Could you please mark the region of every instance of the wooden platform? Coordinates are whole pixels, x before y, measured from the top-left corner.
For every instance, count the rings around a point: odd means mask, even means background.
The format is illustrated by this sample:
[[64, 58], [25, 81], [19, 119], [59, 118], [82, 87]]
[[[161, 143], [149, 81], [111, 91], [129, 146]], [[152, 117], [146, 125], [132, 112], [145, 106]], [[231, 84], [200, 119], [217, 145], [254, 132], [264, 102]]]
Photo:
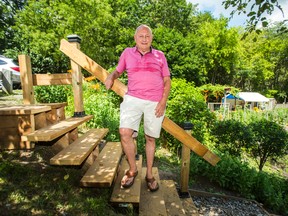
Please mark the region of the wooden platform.
[[44, 128], [42, 128], [31, 133], [26, 135], [21, 136], [22, 141], [50, 141], [61, 136], [62, 135], [72, 130], [80, 125], [85, 122], [88, 121], [93, 118], [93, 115], [87, 115], [89, 116], [79, 117], [72, 117], [59, 122], [59, 123], [54, 124]]
[[46, 105], [16, 105], [12, 106], [0, 105], [0, 114], [1, 116], [8, 115], [26, 115], [35, 114], [51, 110], [51, 107]]
[[118, 167], [122, 154], [123, 154], [121, 144], [120, 142], [108, 142], [100, 153], [99, 155], [94, 162], [87, 171], [83, 177], [80, 182], [80, 185], [86, 187], [109, 187], [112, 185], [113, 181], [115, 178]]
[[87, 132], [72, 143], [67, 147], [61, 151], [52, 158], [50, 160], [50, 164], [53, 165], [79, 165], [83, 163], [83, 162], [89, 155], [93, 150], [107, 134], [109, 130], [107, 128], [104, 128], [100, 129], [92, 129]]
[[[40, 128], [44, 125], [46, 126], [46, 112], [51, 112], [51, 106], [35, 105], [15, 105], [11, 106], [5, 105], [0, 105], [0, 149], [30, 149], [34, 148], [34, 143], [30, 143], [29, 141], [22, 141], [20, 136], [26, 135]], [[41, 122], [41, 124], [38, 123]]]
[[142, 165], [142, 155], [139, 155], [139, 160], [136, 161], [137, 168], [138, 170], [138, 174], [135, 179], [133, 186], [127, 189], [121, 188], [121, 181], [125, 173], [129, 168], [128, 161], [127, 163], [126, 157], [123, 157], [121, 163], [120, 168], [117, 179], [116, 179], [112, 194], [110, 200], [111, 204], [115, 206], [122, 207], [131, 204], [135, 206], [139, 206], [140, 199], [141, 183], [141, 179], [142, 171], [141, 173]]

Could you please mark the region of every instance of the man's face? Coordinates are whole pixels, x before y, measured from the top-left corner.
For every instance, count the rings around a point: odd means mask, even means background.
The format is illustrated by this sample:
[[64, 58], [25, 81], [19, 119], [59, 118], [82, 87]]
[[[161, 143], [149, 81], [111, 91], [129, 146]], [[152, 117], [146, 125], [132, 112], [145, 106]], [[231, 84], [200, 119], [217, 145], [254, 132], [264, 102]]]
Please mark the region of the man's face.
[[145, 52], [149, 51], [151, 46], [153, 37], [149, 30], [150, 29], [145, 28], [141, 28], [136, 34], [134, 37], [136, 44], [137, 48], [141, 51], [145, 51]]

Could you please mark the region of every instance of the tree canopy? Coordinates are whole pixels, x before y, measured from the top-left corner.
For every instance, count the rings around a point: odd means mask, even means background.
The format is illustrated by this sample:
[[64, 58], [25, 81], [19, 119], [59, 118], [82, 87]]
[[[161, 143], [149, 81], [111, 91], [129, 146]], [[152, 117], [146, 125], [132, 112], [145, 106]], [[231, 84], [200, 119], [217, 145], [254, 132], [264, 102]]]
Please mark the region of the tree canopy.
[[[283, 23], [270, 23], [261, 27], [261, 33], [250, 32], [240, 27], [228, 27], [229, 18], [221, 17], [217, 20], [209, 13], [198, 12], [197, 6], [184, 0], [95, 0], [57, 0], [53, 1], [39, 0], [18, 0], [8, 1], [0, 0], [0, 23], [1, 53], [16, 59], [19, 54], [30, 54], [34, 73], [59, 73], [69, 70], [69, 60], [59, 50], [60, 40], [72, 34], [78, 34], [81, 38], [81, 50], [106, 69], [111, 69], [116, 66], [120, 53], [128, 46], [134, 46], [133, 36], [136, 27], [143, 23], [150, 25], [153, 30], [154, 37], [153, 46], [165, 53], [173, 77], [182, 78], [199, 86], [208, 84], [233, 86], [244, 91], [258, 91], [264, 94], [274, 97], [279, 101], [284, 100], [288, 91], [287, 54], [288, 47], [287, 32], [279, 33], [278, 29], [283, 27]], [[266, 0], [241, 2], [237, 0], [233, 1], [225, 0], [225, 7], [235, 6], [234, 15], [238, 12], [258, 10], [257, 17], [265, 16], [264, 12], [271, 13], [277, 7], [281, 9], [278, 1], [268, 1], [275, 7], [265, 5]], [[252, 9], [248, 9], [249, 2], [255, 5]], [[248, 35], [243, 39], [244, 34]]]

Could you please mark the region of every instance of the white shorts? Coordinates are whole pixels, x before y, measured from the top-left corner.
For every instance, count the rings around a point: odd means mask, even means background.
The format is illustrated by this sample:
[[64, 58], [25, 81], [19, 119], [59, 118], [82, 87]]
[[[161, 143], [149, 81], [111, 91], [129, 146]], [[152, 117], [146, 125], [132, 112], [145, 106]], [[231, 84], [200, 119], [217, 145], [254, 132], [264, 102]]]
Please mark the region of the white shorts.
[[124, 95], [124, 99], [120, 106], [120, 128], [128, 128], [132, 129], [136, 131], [140, 131], [139, 130], [140, 123], [143, 115], [144, 119], [144, 131], [146, 135], [156, 138], [159, 138], [162, 126], [163, 118], [164, 120], [164, 115], [160, 117], [157, 118], [155, 114], [155, 110], [158, 103], [159, 102], [150, 101], [141, 99], [128, 95]]

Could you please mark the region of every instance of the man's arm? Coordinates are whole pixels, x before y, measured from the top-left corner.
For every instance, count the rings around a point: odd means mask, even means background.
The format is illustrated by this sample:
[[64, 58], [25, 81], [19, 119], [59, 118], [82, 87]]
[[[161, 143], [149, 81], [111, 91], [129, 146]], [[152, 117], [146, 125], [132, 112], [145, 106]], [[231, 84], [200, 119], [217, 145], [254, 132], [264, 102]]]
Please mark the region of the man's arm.
[[118, 71], [116, 70], [115, 70], [110, 74], [109, 74], [105, 81], [105, 85], [107, 90], [111, 88], [113, 86], [114, 82], [114, 80], [120, 77], [120, 75]]
[[156, 108], [155, 113], [156, 117], [160, 117], [160, 116], [164, 115], [165, 109], [166, 109], [166, 105], [168, 98], [171, 87], [171, 81], [170, 76], [166, 76], [165, 78], [164, 76], [164, 89], [162, 98], [159, 102]]

